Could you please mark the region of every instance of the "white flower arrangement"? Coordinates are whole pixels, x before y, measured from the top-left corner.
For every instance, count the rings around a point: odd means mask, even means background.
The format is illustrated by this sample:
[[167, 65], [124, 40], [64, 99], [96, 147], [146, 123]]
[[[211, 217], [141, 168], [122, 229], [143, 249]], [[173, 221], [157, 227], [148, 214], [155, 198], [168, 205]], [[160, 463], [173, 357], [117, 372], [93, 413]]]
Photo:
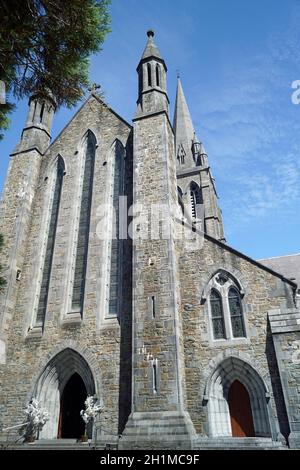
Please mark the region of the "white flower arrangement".
[[47, 410], [42, 408], [39, 401], [35, 398], [33, 398], [28, 404], [25, 410], [25, 414], [26, 414], [28, 420], [27, 424], [28, 424], [30, 434], [32, 435], [36, 433], [38, 431], [42, 429], [42, 428], [49, 419], [49, 414]]
[[93, 396], [88, 396], [86, 400], [85, 401], [85, 410], [80, 410], [80, 415], [85, 423], [87, 425], [91, 420], [95, 419], [98, 414], [103, 411], [103, 407], [95, 403], [95, 398], [94, 400]]

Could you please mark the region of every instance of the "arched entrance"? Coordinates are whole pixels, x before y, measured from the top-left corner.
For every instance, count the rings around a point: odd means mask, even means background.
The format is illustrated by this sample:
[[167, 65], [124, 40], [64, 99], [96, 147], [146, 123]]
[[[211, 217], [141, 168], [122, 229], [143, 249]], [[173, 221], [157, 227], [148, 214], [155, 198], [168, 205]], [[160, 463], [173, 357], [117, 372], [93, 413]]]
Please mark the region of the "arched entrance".
[[205, 396], [208, 401], [208, 413], [210, 436], [215, 437], [221, 436], [228, 437], [240, 437], [244, 436], [263, 437], [270, 437], [271, 434], [266, 395], [267, 391], [264, 381], [253, 367], [248, 363], [237, 357], [231, 356], [223, 360], [215, 369], [208, 381], [205, 393]]
[[[70, 348], [66, 348], [51, 359], [43, 371], [38, 380], [34, 391], [34, 395], [40, 402], [43, 408], [48, 411], [50, 418], [46, 423], [39, 435], [39, 439], [56, 439], [57, 437], [72, 438], [76, 438], [82, 435], [84, 430], [84, 423], [80, 415], [80, 410], [84, 409], [84, 401], [88, 395], [94, 396], [96, 392], [94, 378], [91, 370], [86, 360], [77, 352]], [[88, 434], [92, 433], [90, 428]]]
[[75, 372], [71, 377], [64, 388], [60, 404], [60, 413], [58, 431], [58, 438], [79, 438], [84, 434], [85, 428], [84, 422], [80, 415], [80, 411], [84, 408], [84, 402], [87, 396], [86, 388], [83, 381], [79, 375]]
[[232, 432], [232, 437], [253, 437], [255, 436], [252, 412], [250, 398], [248, 392], [244, 386], [239, 380], [235, 380], [232, 384], [229, 390], [228, 397], [228, 401], [231, 424]]

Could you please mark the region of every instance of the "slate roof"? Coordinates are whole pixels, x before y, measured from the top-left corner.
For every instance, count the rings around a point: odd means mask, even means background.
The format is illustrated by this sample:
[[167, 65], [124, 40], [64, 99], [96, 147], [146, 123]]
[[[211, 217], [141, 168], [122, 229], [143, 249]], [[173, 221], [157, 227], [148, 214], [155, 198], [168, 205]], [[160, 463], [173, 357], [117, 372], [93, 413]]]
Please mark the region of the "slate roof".
[[273, 270], [278, 272], [284, 276], [289, 279], [293, 278], [296, 280], [294, 281], [300, 289], [300, 253], [296, 254], [265, 259], [257, 260], [262, 264], [268, 267]]

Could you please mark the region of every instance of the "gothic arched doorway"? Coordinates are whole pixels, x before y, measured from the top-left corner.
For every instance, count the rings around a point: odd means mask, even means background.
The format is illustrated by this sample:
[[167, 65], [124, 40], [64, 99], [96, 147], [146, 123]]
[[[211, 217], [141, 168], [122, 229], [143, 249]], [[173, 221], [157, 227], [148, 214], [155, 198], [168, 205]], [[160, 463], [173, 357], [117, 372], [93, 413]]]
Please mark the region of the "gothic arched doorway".
[[[270, 422], [267, 405], [267, 388], [262, 378], [252, 366], [248, 363], [235, 356], [231, 356], [226, 358], [218, 364], [208, 381], [205, 392], [205, 395], [208, 400], [208, 414], [210, 433], [212, 437], [222, 436], [227, 437], [249, 436], [262, 437], [271, 437]], [[237, 429], [236, 423], [233, 424], [233, 419], [240, 424], [240, 430]]]
[[71, 376], [71, 377], [65, 386], [62, 395], [60, 406], [60, 411], [58, 431], [58, 438], [79, 438], [84, 434], [85, 428], [84, 422], [80, 415], [80, 411], [84, 409], [84, 401], [86, 400], [87, 394], [86, 388], [84, 383], [80, 376], [76, 373]]
[[[78, 437], [84, 433], [84, 423], [80, 415], [80, 410], [84, 409], [84, 402], [87, 396], [93, 396], [97, 393], [93, 374], [87, 362], [82, 355], [70, 348], [66, 348], [52, 358], [44, 369], [36, 384], [33, 394], [40, 402], [43, 408], [47, 410], [50, 418], [41, 431], [39, 437], [41, 439], [55, 439], [58, 437]], [[73, 424], [72, 430], [68, 429], [67, 420], [67, 415], [76, 417], [77, 423]], [[91, 427], [88, 431], [88, 435], [91, 436], [92, 430]]]
[[255, 435], [252, 412], [250, 398], [247, 390], [243, 384], [239, 381], [235, 380], [230, 387], [228, 395], [228, 401], [230, 416], [232, 431], [232, 437], [254, 437]]

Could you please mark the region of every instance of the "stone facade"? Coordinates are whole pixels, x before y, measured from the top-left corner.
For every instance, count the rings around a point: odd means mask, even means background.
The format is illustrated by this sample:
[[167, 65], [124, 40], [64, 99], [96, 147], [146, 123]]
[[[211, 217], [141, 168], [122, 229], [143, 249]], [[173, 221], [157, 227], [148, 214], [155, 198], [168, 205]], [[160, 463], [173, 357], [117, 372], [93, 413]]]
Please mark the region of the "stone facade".
[[[40, 433], [38, 443], [55, 442], [64, 435], [66, 399], [64, 391], [74, 373], [80, 377], [87, 395], [94, 395], [104, 409], [88, 432], [98, 446], [118, 443], [119, 448], [195, 449], [223, 447], [231, 448], [300, 446], [299, 383], [299, 301], [297, 306], [297, 285], [282, 275], [236, 251], [224, 242], [224, 230], [213, 177], [203, 144], [198, 141], [179, 80], [174, 125], [170, 124], [166, 83], [166, 66], [149, 31], [147, 45], [137, 69], [139, 78], [138, 105], [133, 127], [103, 103], [94, 91], [57, 138], [49, 145], [55, 103], [51, 97], [31, 97], [27, 122], [20, 142], [12, 155], [1, 208], [1, 230], [5, 239], [2, 264], [6, 267], [7, 286], [1, 297], [0, 335], [1, 437], [16, 442], [19, 429], [6, 429], [23, 422], [25, 404], [35, 396], [50, 413], [50, 419]], [[72, 299], [77, 268], [81, 213], [84, 197], [89, 197], [88, 245], [83, 248], [84, 257], [82, 306], [74, 309]], [[236, 383], [245, 391], [253, 430], [248, 432], [244, 415], [240, 416], [232, 395], [232, 386]], [[124, 234], [121, 224], [114, 235], [115, 194], [122, 195], [119, 216], [129, 211], [128, 228], [131, 236]], [[94, 144], [91, 191], [83, 196], [86, 182], [87, 140], [90, 136]], [[49, 275], [44, 301], [46, 306], [42, 323], [36, 321], [45, 273]], [[118, 283], [115, 315], [110, 309], [112, 286]], [[57, 192], [58, 161], [64, 162], [61, 189]], [[120, 173], [116, 173], [118, 157], [122, 159]], [[57, 214], [53, 209], [56, 200], [59, 208]], [[53, 243], [49, 245], [49, 233], [53, 234]]]

